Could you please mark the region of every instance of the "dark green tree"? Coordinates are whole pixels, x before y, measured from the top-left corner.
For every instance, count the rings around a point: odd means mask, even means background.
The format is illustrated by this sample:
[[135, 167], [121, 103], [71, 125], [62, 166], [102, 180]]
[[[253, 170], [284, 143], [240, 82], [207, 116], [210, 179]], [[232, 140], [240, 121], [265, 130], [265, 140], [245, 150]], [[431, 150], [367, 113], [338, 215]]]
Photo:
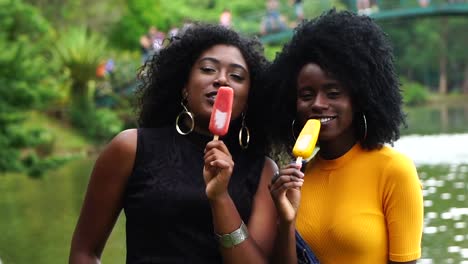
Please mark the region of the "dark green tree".
[[26, 150], [52, 142], [52, 137], [47, 132], [39, 129], [25, 129], [22, 125], [26, 112], [33, 108], [40, 108], [45, 109], [50, 103], [59, 98], [61, 91], [59, 80], [55, 75], [59, 76], [60, 71], [50, 63], [50, 55], [47, 51], [46, 44], [50, 37], [51, 28], [37, 9], [18, 0], [8, 0], [0, 3], [0, 51], [0, 172], [29, 169], [31, 172], [44, 165], [49, 153], [39, 151], [31, 152]]

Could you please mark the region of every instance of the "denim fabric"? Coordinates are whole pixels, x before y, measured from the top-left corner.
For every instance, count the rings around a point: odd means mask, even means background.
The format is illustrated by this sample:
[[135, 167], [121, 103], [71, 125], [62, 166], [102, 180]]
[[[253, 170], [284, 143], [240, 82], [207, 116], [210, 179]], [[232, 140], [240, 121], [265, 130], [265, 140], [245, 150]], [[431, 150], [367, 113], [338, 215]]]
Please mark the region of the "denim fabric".
[[296, 250], [298, 262], [298, 264], [319, 264], [319, 261], [315, 255], [310, 248], [297, 231], [295, 232], [296, 242]]

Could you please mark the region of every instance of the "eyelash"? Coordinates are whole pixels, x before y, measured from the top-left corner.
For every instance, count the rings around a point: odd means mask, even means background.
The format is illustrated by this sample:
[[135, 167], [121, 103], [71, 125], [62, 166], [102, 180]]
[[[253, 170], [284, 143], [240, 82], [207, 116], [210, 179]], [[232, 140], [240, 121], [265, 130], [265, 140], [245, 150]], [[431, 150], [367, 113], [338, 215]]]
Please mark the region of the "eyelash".
[[[242, 81], [246, 79], [241, 75], [237, 74], [230, 74], [231, 77], [238, 81]], [[208, 67], [202, 67], [200, 68], [202, 72], [215, 72], [216, 70], [212, 68]]]
[[311, 93], [302, 93], [304, 94], [299, 94], [299, 96], [298, 97], [303, 100], [309, 100], [313, 98], [315, 96]]
[[232, 74], [229, 76], [231, 76], [235, 79], [241, 81], [245, 79], [243, 76], [236, 74]]
[[204, 72], [211, 72], [216, 71], [212, 68], [206, 67], [201, 67], [201, 70]]
[[[311, 93], [302, 93], [304, 94], [299, 94], [298, 97], [303, 100], [308, 101], [306, 100], [311, 100], [314, 96], [315, 98], [315, 94]], [[340, 93], [341, 92], [336, 91], [334, 92], [328, 92], [327, 91], [326, 96], [331, 99], [335, 99], [335, 98], [339, 97]]]

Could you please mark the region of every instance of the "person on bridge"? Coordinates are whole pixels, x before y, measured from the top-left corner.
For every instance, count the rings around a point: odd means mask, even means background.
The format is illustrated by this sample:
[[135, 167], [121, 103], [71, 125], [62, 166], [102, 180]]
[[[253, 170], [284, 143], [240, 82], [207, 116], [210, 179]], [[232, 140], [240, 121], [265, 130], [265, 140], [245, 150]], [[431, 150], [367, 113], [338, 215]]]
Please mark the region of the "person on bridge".
[[393, 52], [385, 33], [371, 18], [346, 11], [339, 12], [330, 10], [314, 20], [306, 21], [297, 28], [291, 40], [276, 57], [267, 75], [270, 79], [265, 91], [266, 112], [273, 113], [268, 130], [274, 140], [290, 149], [302, 127], [308, 119], [319, 119], [321, 124], [318, 140], [319, 150], [304, 166], [304, 173], [295, 163], [284, 166], [273, 180], [270, 189], [279, 214], [279, 229], [274, 260], [279, 264], [296, 263], [295, 236], [294, 229], [298, 230], [322, 264], [335, 263], [360, 264], [414, 263], [421, 255], [421, 244], [423, 225], [423, 200], [421, 184], [413, 161], [388, 145], [400, 137], [400, 125], [405, 124], [405, 116], [402, 110], [402, 97], [394, 64]]
[[[269, 63], [263, 55], [263, 49], [259, 40], [241, 37], [237, 32], [220, 25], [192, 24], [157, 53], [145, 64], [140, 73], [142, 83], [139, 94], [138, 117], [139, 128], [126, 130], [117, 135], [98, 157], [90, 179], [85, 199], [72, 241], [70, 257], [70, 263], [100, 263], [101, 254], [121, 210], [126, 213], [127, 263], [217, 264], [222, 263], [267, 263], [275, 240], [277, 216], [274, 204], [267, 187], [278, 166], [266, 156], [266, 148], [264, 122], [257, 109], [262, 99], [254, 94], [263, 84], [261, 76]], [[221, 86], [230, 86], [234, 92], [231, 123], [228, 134], [215, 141], [208, 128], [214, 101]]]
[[260, 33], [263, 35], [279, 32], [288, 29], [287, 22], [285, 16], [280, 13], [280, 2], [277, 0], [266, 0], [266, 14], [262, 18], [260, 26]]

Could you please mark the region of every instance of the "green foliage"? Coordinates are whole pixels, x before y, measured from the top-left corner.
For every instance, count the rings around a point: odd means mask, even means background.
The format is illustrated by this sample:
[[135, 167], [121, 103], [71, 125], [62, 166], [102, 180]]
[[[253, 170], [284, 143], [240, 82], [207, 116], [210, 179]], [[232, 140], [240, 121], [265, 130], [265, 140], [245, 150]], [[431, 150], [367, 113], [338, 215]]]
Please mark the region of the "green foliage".
[[123, 122], [120, 119], [116, 113], [109, 109], [105, 108], [90, 110], [85, 112], [79, 109], [71, 109], [70, 112], [71, 117], [74, 121], [74, 126], [87, 136], [99, 142], [106, 141], [108, 140], [122, 130], [123, 126]]
[[[463, 73], [468, 61], [468, 49], [466, 49], [468, 38], [466, 32], [467, 17], [433, 17], [414, 19], [410, 20], [388, 21], [380, 24], [389, 35], [393, 43], [398, 70], [401, 75], [424, 84], [427, 87], [438, 87], [439, 83], [440, 65], [442, 56], [447, 56], [448, 60], [448, 73], [449, 89], [456, 89], [460, 87], [464, 78]], [[444, 30], [444, 20], [447, 20], [446, 27], [447, 34], [443, 34]]]
[[70, 71], [70, 76], [72, 80], [71, 93], [72, 108], [80, 109], [86, 111], [93, 107], [93, 95], [89, 89], [88, 82], [95, 78], [97, 67], [104, 57], [106, 50], [106, 41], [97, 34], [88, 32], [83, 26], [78, 28], [73, 28], [69, 30], [61, 32], [55, 46], [56, 50], [56, 54], [61, 63]]
[[34, 153], [31, 153], [24, 158], [23, 163], [28, 169], [27, 174], [32, 177], [37, 178], [41, 176], [48, 170], [54, 169], [63, 165], [68, 161], [73, 159], [73, 156], [63, 156], [61, 157], [57, 156], [53, 156], [45, 158], [41, 158]]
[[213, 23], [218, 23], [221, 12], [226, 8], [231, 9], [234, 28], [242, 32], [258, 32], [260, 19], [264, 13], [265, 5], [265, 1], [238, 0], [234, 1], [224, 0], [212, 1], [214, 0], [173, 0], [169, 1], [153, 0], [128, 0], [127, 9], [119, 22], [114, 25], [112, 32], [112, 45], [120, 48], [133, 49], [137, 49], [139, 45], [139, 39], [141, 35], [146, 34], [150, 26], [155, 26], [160, 30], [166, 32], [173, 26], [181, 28], [184, 23], [192, 21], [201, 21]]
[[[56, 45], [56, 51], [58, 57], [65, 67], [69, 68], [73, 84], [73, 89], [79, 89], [71, 92], [80, 94], [84, 90], [87, 82], [95, 77], [97, 67], [104, 57], [106, 50], [106, 41], [98, 35], [90, 32], [83, 27], [79, 27], [60, 32]], [[75, 85], [79, 85], [79, 87], [75, 87]]]
[[111, 58], [114, 63], [114, 69], [96, 82], [95, 102], [98, 107], [109, 107], [113, 109], [119, 109], [119, 111], [125, 111], [131, 114], [132, 112], [131, 106], [133, 106], [134, 94], [137, 84], [136, 75], [141, 63], [141, 58], [138, 52], [118, 51], [120, 52], [112, 52]]
[[266, 45], [265, 48], [265, 54], [266, 58], [270, 61], [273, 61], [275, 58], [277, 54], [277, 53], [281, 51], [282, 47], [281, 45], [279, 46]]
[[112, 43], [115, 46], [121, 48], [134, 49], [138, 48], [140, 35], [146, 34], [150, 26], [155, 26], [159, 29], [163, 30], [167, 30], [168, 26], [165, 21], [165, 17], [169, 15], [162, 11], [160, 1], [158, 0], [127, 0], [127, 9], [121, 19], [113, 27], [111, 35]]
[[56, 65], [50, 63], [50, 54], [47, 49], [52, 30], [47, 22], [35, 8], [23, 3], [19, 0], [0, 1], [0, 43], [0, 102], [0, 172], [13, 170], [15, 171], [27, 169], [26, 165], [22, 161], [24, 150], [34, 147], [46, 141], [36, 129], [27, 130], [21, 125], [25, 118], [25, 112], [33, 108], [46, 109], [55, 102], [60, 100], [63, 95], [62, 88], [65, 81], [61, 78], [57, 78], [53, 75], [60, 73]]
[[[397, 60], [398, 67], [403, 74], [409, 78], [418, 80], [428, 86], [434, 86], [438, 85], [438, 79], [429, 77], [438, 75], [438, 52], [433, 52], [440, 49], [440, 35], [437, 29], [438, 25], [434, 19], [423, 19], [416, 21], [402, 21], [400, 25], [396, 26], [395, 23], [387, 23], [383, 24], [384, 29], [388, 32], [394, 44], [395, 55]], [[406, 30], [402, 31], [403, 26]]]
[[43, 16], [47, 18], [50, 24], [57, 29], [65, 29], [79, 25], [88, 28], [92, 28], [95, 32], [105, 33], [110, 29], [108, 28], [119, 20], [125, 7], [126, 0], [98, 1], [91, 0], [23, 0], [24, 2], [34, 6], [41, 10]]
[[24, 3], [20, 0], [0, 0], [0, 25], [2, 29], [0, 33], [7, 41], [14, 41], [18, 39], [22, 36], [27, 36], [31, 40], [36, 40], [44, 37], [44, 34], [47, 34], [50, 29], [49, 23], [41, 16], [40, 11], [33, 7]]
[[[468, 35], [466, 32], [468, 22], [468, 18], [466, 17], [461, 17], [451, 18], [448, 22], [448, 36], [450, 37], [450, 41], [448, 41], [448, 45], [449, 75], [449, 84], [453, 90], [457, 90], [461, 91], [463, 83], [468, 83]], [[465, 93], [468, 91], [467, 89]]]
[[406, 105], [411, 106], [420, 105], [427, 102], [429, 94], [426, 88], [422, 85], [416, 82], [408, 80], [403, 78], [402, 81], [403, 98]]
[[332, 8], [336, 8], [338, 10], [343, 10], [347, 7], [346, 6], [342, 1], [338, 0], [323, 0], [319, 1], [303, 1], [304, 3], [304, 16], [309, 19], [315, 17], [319, 15], [324, 11]]

